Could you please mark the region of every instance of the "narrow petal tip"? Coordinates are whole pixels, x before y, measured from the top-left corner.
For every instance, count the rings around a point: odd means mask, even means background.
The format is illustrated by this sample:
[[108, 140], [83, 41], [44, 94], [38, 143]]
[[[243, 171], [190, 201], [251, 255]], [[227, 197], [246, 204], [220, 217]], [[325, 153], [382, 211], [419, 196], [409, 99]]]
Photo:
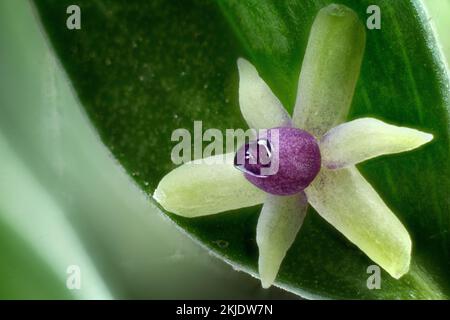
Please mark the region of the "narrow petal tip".
[[397, 263], [393, 264], [391, 268], [387, 268], [386, 270], [394, 279], [399, 279], [403, 276], [409, 272], [411, 259], [412, 243], [409, 233], [408, 234], [406, 230], [406, 233], [403, 238], [403, 244], [404, 242], [403, 250], [398, 253]]
[[273, 128], [279, 126], [287, 126], [291, 124], [291, 120], [289, 115], [279, 100], [266, 83], [260, 76], [256, 68], [250, 62], [243, 58], [238, 58], [237, 63], [239, 74], [239, 102], [241, 111], [243, 116], [250, 128], [257, 129]]
[[163, 192], [159, 189], [159, 185], [156, 190], [154, 192], [152, 196], [154, 200], [160, 204], [161, 204], [163, 197], [164, 199], [164, 195]]
[[251, 65], [250, 62], [245, 59], [245, 58], [240, 57], [237, 59], [237, 63], [239, 70], [241, 70], [247, 67], [247, 68], [252, 66]]
[[400, 262], [397, 269], [396, 270], [390, 269], [386, 269], [387, 272], [394, 278], [398, 280], [399, 279], [409, 272], [410, 266], [411, 255], [409, 254], [410, 255], [404, 257]]
[[166, 210], [169, 210], [166, 205], [165, 200], [167, 198], [166, 194], [161, 186], [161, 182], [155, 190], [152, 196], [153, 199]]
[[434, 139], [434, 135], [429, 133], [422, 132], [423, 144], [425, 144], [433, 140]]
[[330, 169], [338, 169], [350, 166], [375, 157], [382, 155], [399, 153], [413, 150], [429, 142], [433, 139], [433, 135], [419, 130], [406, 127], [401, 127], [389, 124], [374, 118], [360, 118], [355, 120], [342, 124], [328, 131], [322, 138], [320, 144], [323, 164]]
[[261, 284], [264, 289], [266, 289], [270, 288], [273, 284], [276, 278], [277, 272], [278, 274], [278, 269], [274, 270], [275, 269], [266, 268], [264, 264], [260, 261], [259, 264], [259, 272], [260, 276]]
[[427, 133], [419, 130], [407, 128], [403, 128], [405, 129], [405, 131], [409, 130], [411, 137], [412, 140], [410, 146], [409, 150], [412, 150], [421, 147], [421, 146], [426, 144], [434, 139], [434, 138], [433, 134]]
[[159, 184], [155, 190], [152, 196], [153, 199], [165, 210], [181, 216], [190, 217], [190, 214], [186, 214], [185, 215], [184, 210], [180, 210], [176, 205], [172, 205], [170, 197], [164, 190], [165, 190], [165, 183], [166, 185], [165, 179], [161, 180]]
[[403, 134], [405, 141], [409, 135], [410, 142], [409, 140], [410, 147], [409, 145], [409, 150], [412, 150], [417, 148], [433, 140], [434, 138], [433, 134], [422, 131], [416, 129], [405, 127], [399, 127], [400, 130], [403, 130], [402, 134]]
[[261, 284], [263, 289], [269, 289], [272, 285], [272, 283], [264, 283], [262, 280]]
[[307, 211], [307, 203], [305, 193], [300, 193], [295, 195], [281, 197], [279, 196], [269, 195], [265, 201], [257, 225], [257, 241], [259, 252], [258, 266], [261, 282], [263, 288], [268, 288], [274, 283], [283, 260], [287, 252], [293, 243], [302, 224]]

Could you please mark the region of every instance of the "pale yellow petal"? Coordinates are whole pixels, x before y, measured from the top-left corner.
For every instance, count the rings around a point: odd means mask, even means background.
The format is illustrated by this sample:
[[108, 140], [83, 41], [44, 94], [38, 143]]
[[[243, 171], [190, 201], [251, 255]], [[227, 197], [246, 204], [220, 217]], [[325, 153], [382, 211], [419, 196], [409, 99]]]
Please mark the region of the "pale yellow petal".
[[306, 214], [307, 204], [305, 195], [303, 193], [291, 196], [281, 196], [269, 195], [263, 206], [257, 225], [257, 242], [259, 249], [259, 260], [258, 264], [261, 281], [264, 288], [270, 287], [274, 281], [277, 275], [281, 264], [288, 250], [294, 241]]
[[411, 251], [411, 240], [407, 231], [400, 221], [386, 205], [374, 189], [358, 171], [354, 166], [346, 169], [334, 170], [323, 169], [318, 176], [306, 190], [308, 201], [320, 215], [363, 251], [371, 259], [395, 278], [399, 278], [409, 270]]
[[347, 116], [351, 103], [359, 73], [365, 45], [365, 28], [355, 12], [342, 5], [332, 4], [320, 10], [314, 22], [310, 34], [303, 62], [298, 86], [297, 99], [293, 116], [294, 125], [310, 132], [319, 137], [337, 124], [343, 122]]
[[280, 126], [285, 126], [290, 125], [291, 120], [289, 115], [277, 97], [273, 93], [269, 87], [259, 75], [256, 69], [251, 63], [244, 59], [238, 59], [239, 78], [239, 100], [241, 112], [249, 127], [255, 129], [267, 129]]
[[341, 168], [353, 165], [374, 157], [386, 154], [390, 154], [408, 151], [417, 148], [433, 139], [433, 135], [417, 130], [405, 127], [394, 126], [373, 118], [362, 118], [346, 123], [342, 124], [328, 131], [322, 138], [320, 144], [323, 165], [331, 169]]
[[233, 162], [234, 154], [230, 153], [225, 155], [214, 156], [209, 158], [184, 164], [170, 172], [161, 180], [153, 196], [156, 201], [167, 211], [186, 217], [197, 217], [236, 209], [260, 204], [264, 201], [266, 194], [246, 180], [243, 174], [233, 166]]

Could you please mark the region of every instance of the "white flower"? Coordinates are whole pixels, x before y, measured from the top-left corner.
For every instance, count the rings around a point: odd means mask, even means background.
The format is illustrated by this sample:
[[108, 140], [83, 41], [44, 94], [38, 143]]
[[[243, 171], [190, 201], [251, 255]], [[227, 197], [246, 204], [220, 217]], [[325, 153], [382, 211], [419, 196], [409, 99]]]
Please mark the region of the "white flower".
[[153, 196], [167, 211], [186, 217], [198, 217], [255, 205], [263, 203], [257, 227], [257, 242], [259, 250], [259, 272], [263, 287], [267, 288], [273, 283], [286, 253], [294, 241], [306, 214], [308, 202], [326, 220], [394, 278], [399, 278], [409, 270], [411, 251], [411, 242], [408, 232], [373, 188], [358, 171], [355, 165], [376, 156], [407, 151], [418, 147], [432, 140], [432, 135], [413, 129], [394, 126], [372, 118], [363, 118], [340, 124], [347, 116], [359, 72], [365, 44], [365, 32], [355, 13], [344, 6], [332, 5], [320, 11], [313, 25], [300, 76], [297, 100], [292, 120], [281, 103], [251, 64], [242, 58], [238, 60], [240, 78], [239, 97], [241, 111], [249, 126], [256, 129], [277, 127], [291, 124], [309, 132], [318, 139], [322, 160], [322, 169], [314, 180], [303, 192], [290, 196], [279, 196], [268, 194], [254, 186], [233, 165], [234, 154], [226, 154], [227, 163], [217, 164], [193, 163], [184, 164], [166, 175], [159, 184]]

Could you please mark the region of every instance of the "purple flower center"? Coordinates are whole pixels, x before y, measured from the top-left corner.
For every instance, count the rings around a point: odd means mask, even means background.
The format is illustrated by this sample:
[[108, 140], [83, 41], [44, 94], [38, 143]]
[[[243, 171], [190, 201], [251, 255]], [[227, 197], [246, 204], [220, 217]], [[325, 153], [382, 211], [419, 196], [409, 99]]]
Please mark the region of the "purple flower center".
[[289, 127], [278, 127], [267, 130], [267, 132], [259, 136], [258, 139], [242, 146], [237, 152], [234, 161], [235, 167], [244, 173], [246, 179], [259, 188], [271, 194], [278, 195], [291, 195], [299, 192], [303, 190], [312, 182], [319, 172], [321, 165], [321, 160], [320, 151], [316, 140], [312, 135], [305, 131], [300, 129]]

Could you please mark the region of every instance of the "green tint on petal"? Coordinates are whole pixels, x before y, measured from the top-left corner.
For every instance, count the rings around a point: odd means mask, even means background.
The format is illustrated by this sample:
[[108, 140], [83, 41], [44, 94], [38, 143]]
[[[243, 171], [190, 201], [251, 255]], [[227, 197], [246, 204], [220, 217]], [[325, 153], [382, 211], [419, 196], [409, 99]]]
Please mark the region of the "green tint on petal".
[[153, 198], [167, 211], [186, 217], [195, 217], [213, 214], [261, 204], [266, 197], [266, 193], [257, 188], [245, 179], [244, 175], [233, 166], [234, 154], [231, 153], [223, 155], [219, 155], [191, 162], [184, 164], [170, 172], [162, 179], [154, 193]]
[[376, 192], [354, 166], [346, 169], [336, 170], [323, 169], [309, 187], [305, 190], [309, 202], [320, 215], [343, 234], [377, 264], [384, 269], [393, 277], [397, 279], [409, 271], [411, 252], [411, 242], [408, 232], [399, 220], [387, 206]]
[[285, 126], [290, 125], [291, 120], [289, 115], [281, 103], [258, 73], [254, 66], [249, 62], [242, 58], [238, 58], [239, 80], [239, 101], [241, 112], [249, 127], [255, 129], [266, 129], [281, 126]]
[[342, 124], [332, 129], [324, 135], [320, 143], [321, 152], [323, 165], [331, 169], [336, 169], [350, 166], [381, 155], [397, 153], [411, 150], [417, 148], [433, 139], [433, 135], [417, 130], [405, 127], [394, 126], [373, 118], [363, 118]]
[[309, 38], [301, 70], [298, 87], [297, 98], [293, 116], [294, 125], [310, 132], [318, 137], [337, 124], [345, 120], [349, 110], [357, 81], [359, 76], [361, 63], [363, 56], [365, 44], [365, 28], [354, 11], [342, 5], [331, 4], [320, 11], [314, 21]]
[[302, 224], [307, 211], [307, 201], [304, 193], [291, 196], [280, 196], [268, 195], [267, 199], [264, 204], [257, 225], [257, 242], [259, 249], [259, 259], [258, 264], [261, 281], [264, 288], [270, 287], [276, 278], [278, 271], [286, 253], [293, 243]]

